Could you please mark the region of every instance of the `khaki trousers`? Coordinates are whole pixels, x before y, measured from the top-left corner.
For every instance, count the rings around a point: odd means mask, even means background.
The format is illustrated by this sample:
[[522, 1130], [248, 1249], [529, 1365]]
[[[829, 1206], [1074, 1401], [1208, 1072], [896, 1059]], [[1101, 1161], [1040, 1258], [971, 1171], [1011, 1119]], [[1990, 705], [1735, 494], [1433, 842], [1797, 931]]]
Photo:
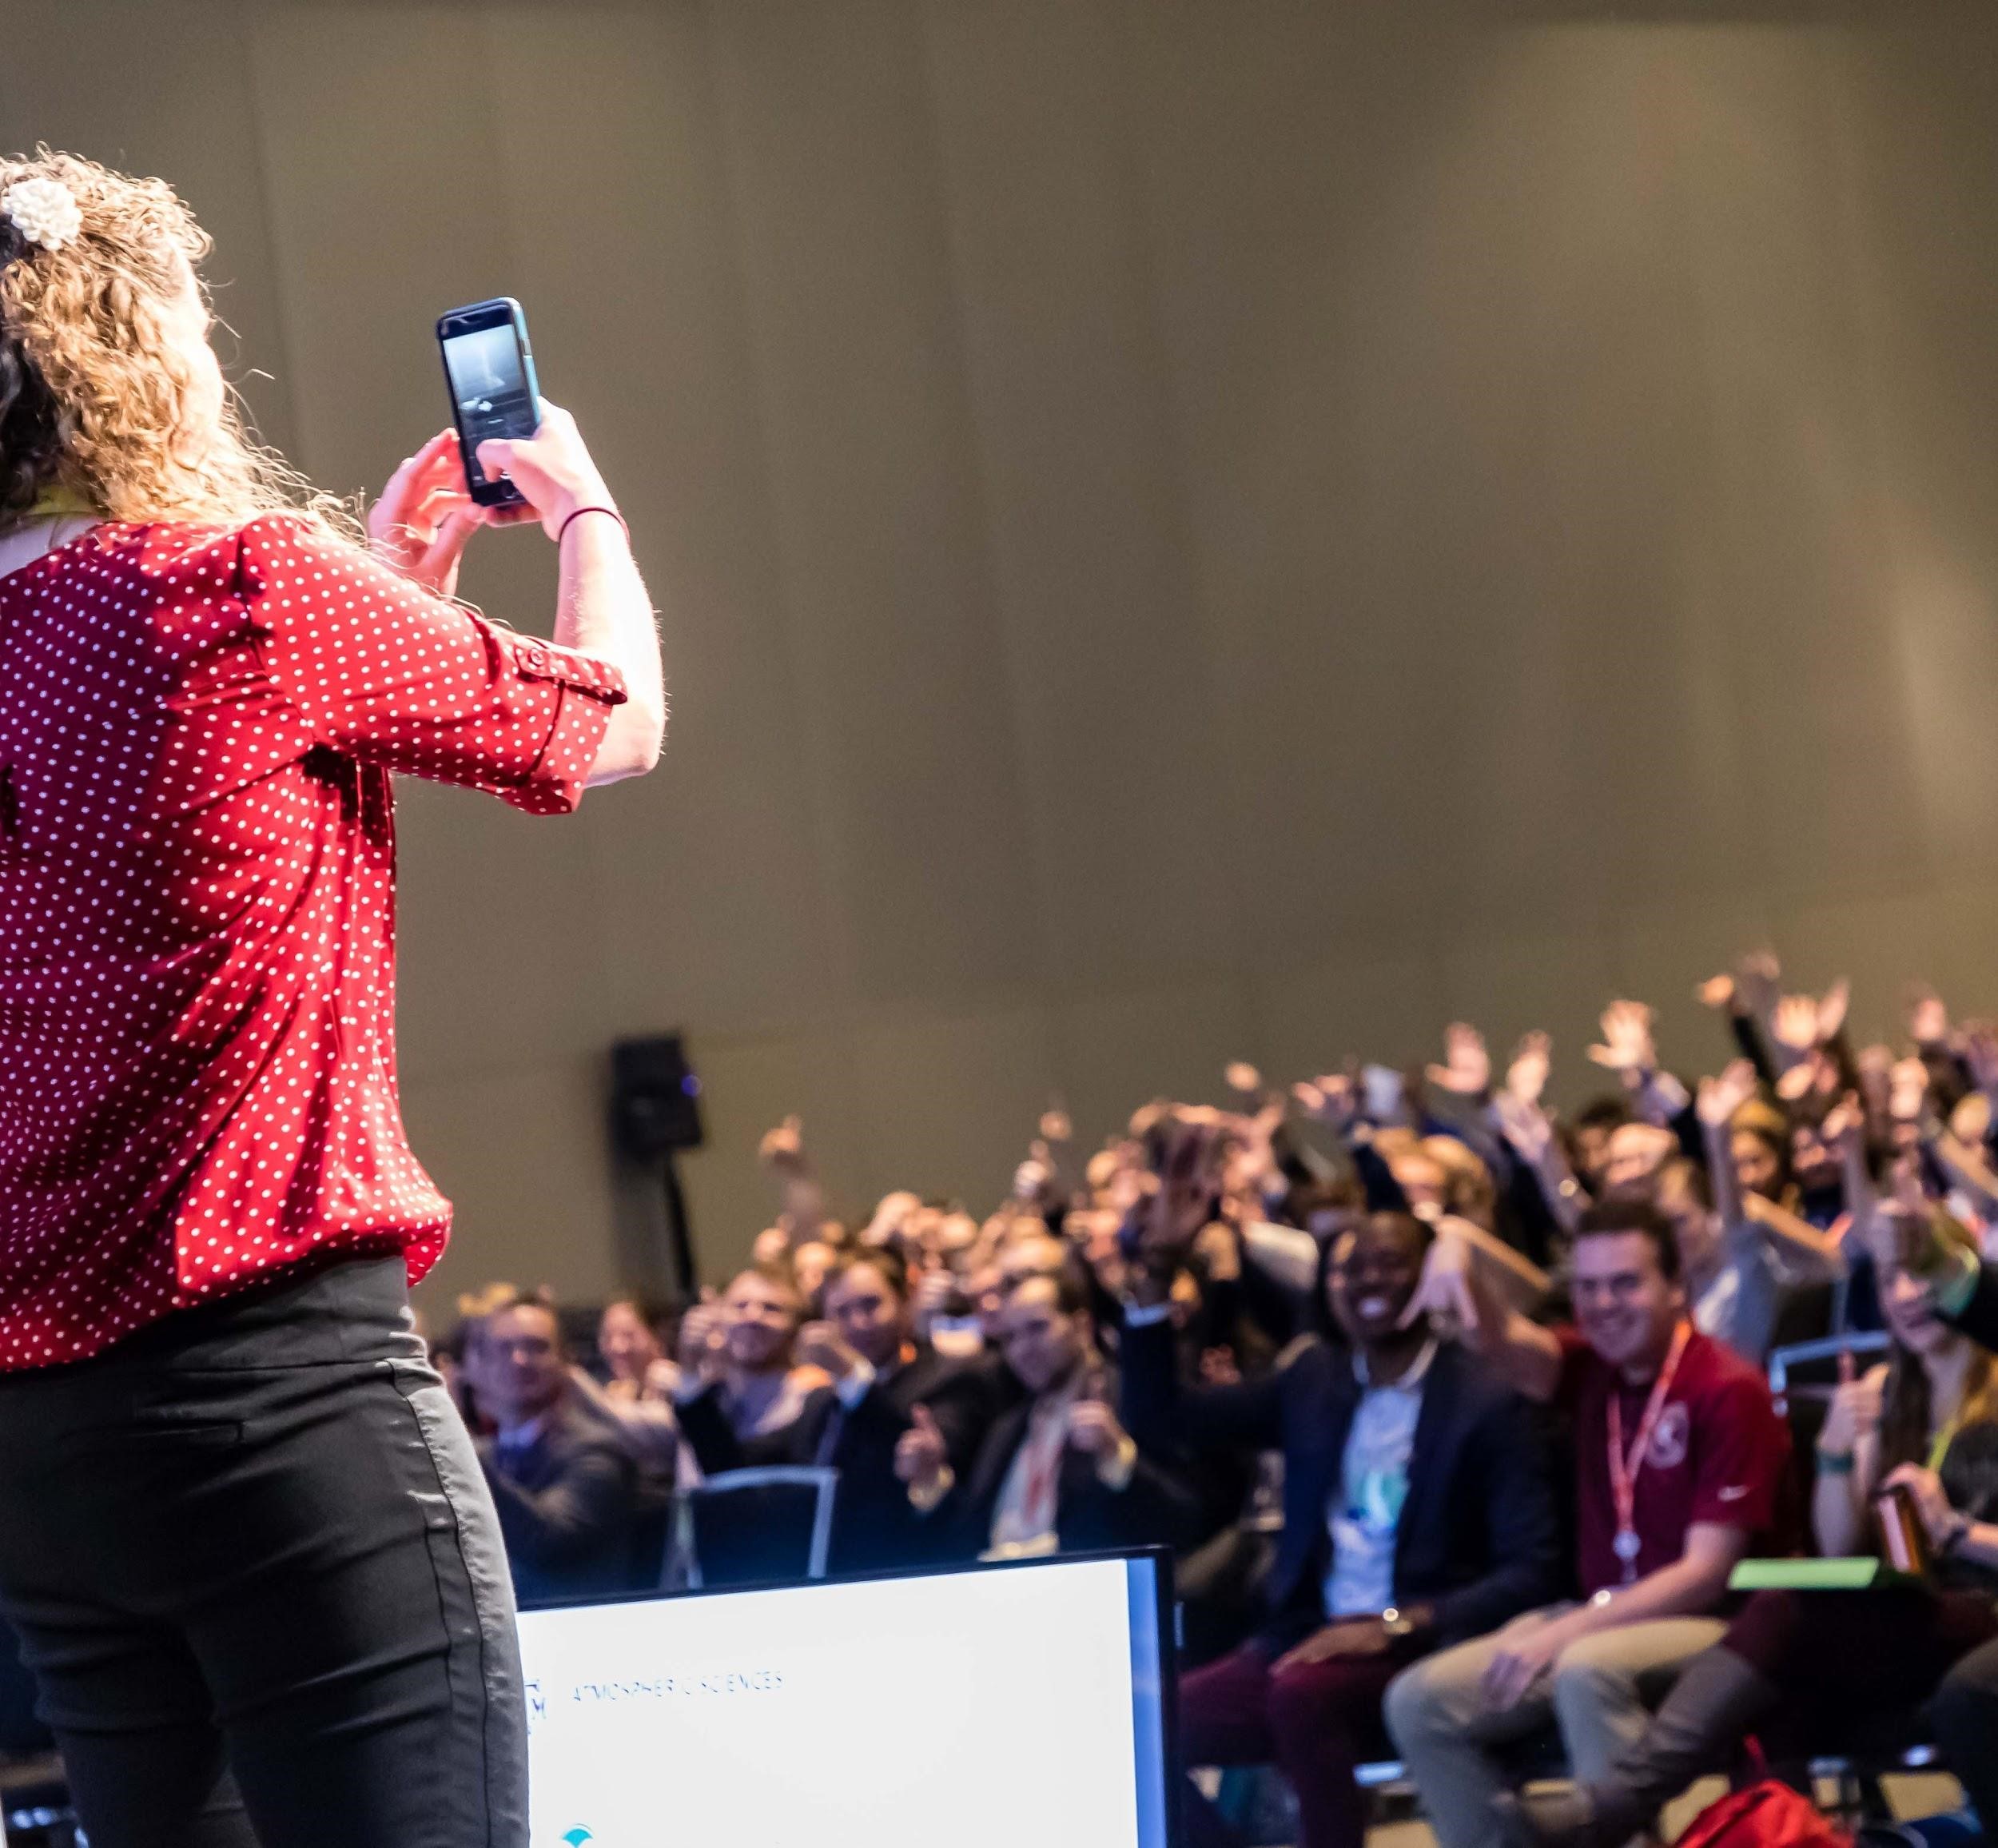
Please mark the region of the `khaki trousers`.
[[1650, 1714], [1686, 1661], [1720, 1640], [1726, 1627], [1719, 1619], [1692, 1617], [1637, 1623], [1591, 1634], [1570, 1646], [1519, 1703], [1500, 1713], [1489, 1709], [1479, 1686], [1489, 1665], [1510, 1640], [1573, 1609], [1567, 1604], [1526, 1614], [1495, 1633], [1429, 1656], [1405, 1671], [1390, 1687], [1383, 1706], [1388, 1731], [1418, 1789], [1440, 1848], [1498, 1848], [1504, 1838], [1494, 1815], [1494, 1800], [1511, 1786], [1492, 1747], [1522, 1741], [1552, 1723], [1558, 1727], [1574, 1778], [1585, 1782], [1602, 1779], [1618, 1754], [1642, 1736]]

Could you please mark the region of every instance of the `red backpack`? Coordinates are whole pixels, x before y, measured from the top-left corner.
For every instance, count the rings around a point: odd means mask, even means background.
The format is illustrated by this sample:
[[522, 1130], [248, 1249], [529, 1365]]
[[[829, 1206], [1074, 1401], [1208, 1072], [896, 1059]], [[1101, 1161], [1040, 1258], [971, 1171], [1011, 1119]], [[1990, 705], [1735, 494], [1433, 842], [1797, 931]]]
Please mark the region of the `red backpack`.
[[1700, 1814], [1678, 1838], [1676, 1848], [1852, 1848], [1853, 1837], [1833, 1825], [1809, 1799], [1777, 1780], [1765, 1778], [1718, 1800]]

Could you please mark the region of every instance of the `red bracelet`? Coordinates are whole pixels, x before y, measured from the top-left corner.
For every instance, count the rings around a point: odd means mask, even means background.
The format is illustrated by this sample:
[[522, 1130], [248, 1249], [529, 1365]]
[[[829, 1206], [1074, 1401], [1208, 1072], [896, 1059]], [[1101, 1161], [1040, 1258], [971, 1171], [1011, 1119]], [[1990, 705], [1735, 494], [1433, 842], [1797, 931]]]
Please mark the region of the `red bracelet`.
[[623, 516], [612, 507], [593, 504], [577, 508], [565, 518], [558, 531], [557, 543], [559, 546], [571, 525], [577, 520], [588, 514], [595, 513], [605, 515], [615, 520], [629, 538], [629, 528]]

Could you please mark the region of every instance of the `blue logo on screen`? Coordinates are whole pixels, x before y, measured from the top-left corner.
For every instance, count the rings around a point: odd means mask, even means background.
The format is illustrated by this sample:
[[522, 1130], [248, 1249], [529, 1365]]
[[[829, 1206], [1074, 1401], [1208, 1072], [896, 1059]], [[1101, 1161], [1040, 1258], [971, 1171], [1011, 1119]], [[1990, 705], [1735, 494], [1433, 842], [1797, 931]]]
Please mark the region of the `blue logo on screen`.
[[594, 1839], [592, 1831], [585, 1827], [576, 1827], [565, 1832], [560, 1839], [565, 1843], [569, 1845], [569, 1848], [582, 1848], [582, 1845]]

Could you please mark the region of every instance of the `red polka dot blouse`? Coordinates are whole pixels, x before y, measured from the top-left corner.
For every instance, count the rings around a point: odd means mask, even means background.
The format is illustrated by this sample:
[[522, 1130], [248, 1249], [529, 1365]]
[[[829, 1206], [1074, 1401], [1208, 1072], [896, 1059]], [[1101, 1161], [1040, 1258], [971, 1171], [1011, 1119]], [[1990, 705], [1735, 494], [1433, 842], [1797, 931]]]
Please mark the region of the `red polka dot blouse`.
[[429, 594], [297, 517], [273, 516], [233, 533], [180, 525], [100, 525], [0, 579], [0, 1371], [84, 1358], [148, 1322], [334, 1252], [403, 1251], [413, 1282], [444, 1249], [451, 1209], [408, 1149], [399, 1115], [393, 1036], [394, 866], [391, 773], [419, 775], [488, 791], [534, 814], [572, 810], [623, 686], [613, 667], [497, 626]]

